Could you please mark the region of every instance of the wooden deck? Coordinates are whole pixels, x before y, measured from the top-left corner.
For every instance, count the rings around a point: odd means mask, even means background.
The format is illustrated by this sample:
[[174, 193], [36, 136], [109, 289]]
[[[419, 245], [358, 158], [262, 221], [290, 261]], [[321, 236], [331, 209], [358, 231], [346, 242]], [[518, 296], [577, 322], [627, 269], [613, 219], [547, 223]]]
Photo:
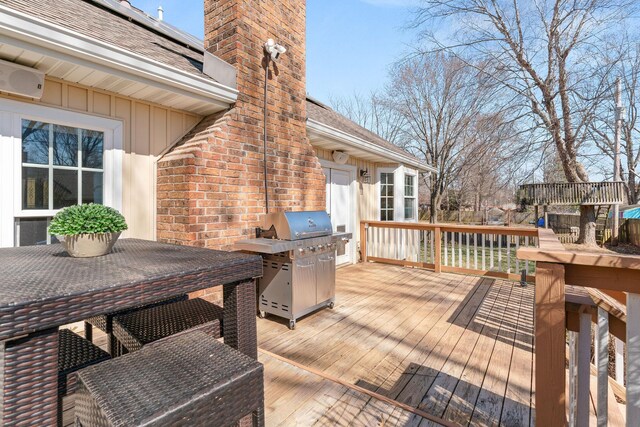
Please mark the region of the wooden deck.
[[[339, 269], [337, 276], [337, 298], [335, 310], [323, 310], [299, 320], [296, 330], [289, 331], [284, 322], [271, 318], [258, 320], [259, 347], [312, 370], [364, 388], [428, 413], [462, 425], [503, 425], [522, 426], [534, 424], [532, 380], [533, 352], [533, 286], [522, 288], [516, 283], [499, 280], [368, 263]], [[280, 360], [274, 360], [263, 352], [260, 356], [266, 367], [266, 412], [268, 425], [382, 425], [425, 426], [434, 424], [411, 412], [351, 390]]]
[[[431, 426], [436, 424], [416, 414], [424, 412], [463, 425], [488, 425], [525, 426], [534, 424], [532, 380], [533, 286], [522, 288], [516, 282], [444, 273], [438, 274], [425, 270], [369, 263], [340, 268], [337, 274], [337, 301], [334, 310], [325, 309], [299, 320], [295, 331], [290, 331], [285, 322], [275, 317], [258, 319], [259, 359], [265, 366], [265, 392], [266, 422], [268, 426]], [[66, 400], [65, 422], [73, 421], [73, 398]], [[413, 411], [397, 405], [394, 401], [419, 409]], [[367, 391], [382, 395], [385, 399], [374, 398]]]

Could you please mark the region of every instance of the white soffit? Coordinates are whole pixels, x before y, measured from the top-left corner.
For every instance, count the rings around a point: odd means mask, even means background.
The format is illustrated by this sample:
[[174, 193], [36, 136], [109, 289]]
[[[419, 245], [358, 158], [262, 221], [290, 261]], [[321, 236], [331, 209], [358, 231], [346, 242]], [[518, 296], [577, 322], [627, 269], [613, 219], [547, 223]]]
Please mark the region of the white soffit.
[[208, 78], [198, 76], [71, 31], [0, 5], [0, 59], [38, 69], [47, 75], [67, 81], [120, 94], [201, 115], [205, 115], [226, 109], [237, 100], [238, 91]]
[[435, 172], [434, 168], [408, 154], [406, 156], [360, 138], [354, 136], [311, 119], [307, 119], [307, 131], [310, 142], [315, 147], [330, 150], [342, 150], [354, 157], [377, 163], [398, 163], [415, 168], [422, 172]]

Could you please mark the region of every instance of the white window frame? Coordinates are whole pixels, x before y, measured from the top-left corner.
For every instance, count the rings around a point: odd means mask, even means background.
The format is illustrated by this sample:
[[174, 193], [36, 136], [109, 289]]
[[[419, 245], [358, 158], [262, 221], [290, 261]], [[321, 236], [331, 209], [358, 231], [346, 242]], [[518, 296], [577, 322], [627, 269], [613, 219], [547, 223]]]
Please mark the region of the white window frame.
[[[417, 194], [418, 190], [417, 173], [409, 172], [405, 170], [405, 172], [403, 175], [403, 189], [402, 187], [403, 195], [403, 204], [402, 215], [404, 220], [408, 222], [413, 222], [418, 220], [417, 215]], [[413, 218], [406, 218], [405, 208], [404, 204], [406, 199], [414, 199], [413, 208]], [[407, 196], [406, 191], [406, 177], [413, 177], [413, 196]]]
[[397, 169], [393, 168], [378, 168], [377, 172], [376, 193], [377, 200], [376, 204], [377, 208], [377, 220], [382, 221], [381, 215], [382, 213], [381, 198], [382, 200], [382, 174], [390, 174], [394, 175], [393, 210], [393, 215], [394, 217], [392, 221], [397, 221], [399, 217], [398, 213], [398, 200]]
[[3, 194], [13, 195], [13, 203], [1, 203], [0, 212], [0, 247], [13, 246], [15, 239], [15, 218], [51, 217], [60, 209], [49, 209], [27, 210], [22, 209], [22, 191], [21, 187], [22, 175], [22, 120], [26, 119], [103, 132], [104, 136], [103, 149], [103, 203], [122, 212], [122, 202], [123, 132], [124, 126], [121, 120], [107, 118], [51, 107], [0, 98], [0, 185]]

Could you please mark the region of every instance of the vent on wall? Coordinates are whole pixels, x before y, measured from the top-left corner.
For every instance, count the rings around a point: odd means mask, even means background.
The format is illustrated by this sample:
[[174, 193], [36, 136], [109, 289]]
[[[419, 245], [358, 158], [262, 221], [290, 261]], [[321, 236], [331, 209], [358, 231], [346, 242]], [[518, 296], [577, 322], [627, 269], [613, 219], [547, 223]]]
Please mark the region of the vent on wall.
[[44, 87], [44, 73], [35, 69], [0, 60], [0, 91], [32, 98], [41, 99]]

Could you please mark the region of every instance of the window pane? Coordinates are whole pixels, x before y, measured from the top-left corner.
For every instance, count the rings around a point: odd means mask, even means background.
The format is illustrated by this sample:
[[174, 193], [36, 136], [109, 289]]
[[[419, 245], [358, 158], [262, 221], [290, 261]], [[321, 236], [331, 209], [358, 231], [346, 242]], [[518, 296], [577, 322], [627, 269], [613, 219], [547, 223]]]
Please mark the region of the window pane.
[[49, 209], [49, 174], [48, 169], [27, 167], [22, 167], [22, 199], [23, 209]]
[[103, 149], [104, 135], [102, 132], [87, 130], [82, 130], [82, 163], [83, 167], [92, 168], [103, 168]]
[[94, 203], [103, 204], [103, 172], [85, 172], [82, 173], [82, 203]]
[[53, 165], [77, 166], [78, 140], [77, 129], [75, 128], [64, 126], [56, 125], [54, 126], [53, 147]]
[[[24, 218], [16, 220], [18, 227], [18, 242], [19, 246], [43, 245], [48, 243], [47, 232], [48, 222], [49, 218]], [[51, 243], [58, 243], [57, 237], [51, 235], [50, 240]]]
[[48, 164], [49, 148], [49, 124], [36, 121], [26, 120], [22, 120], [22, 163], [44, 164]]
[[415, 199], [411, 198], [407, 198], [409, 199], [405, 199], [404, 204], [405, 215], [405, 219], [413, 219], [414, 217], [414, 213]]
[[409, 197], [413, 197], [414, 195], [414, 187], [415, 189], [414, 182], [414, 176], [406, 175], [405, 178], [405, 196]]
[[70, 206], [78, 203], [78, 174], [77, 170], [64, 170], [54, 169], [53, 174], [53, 209], [58, 209]]

